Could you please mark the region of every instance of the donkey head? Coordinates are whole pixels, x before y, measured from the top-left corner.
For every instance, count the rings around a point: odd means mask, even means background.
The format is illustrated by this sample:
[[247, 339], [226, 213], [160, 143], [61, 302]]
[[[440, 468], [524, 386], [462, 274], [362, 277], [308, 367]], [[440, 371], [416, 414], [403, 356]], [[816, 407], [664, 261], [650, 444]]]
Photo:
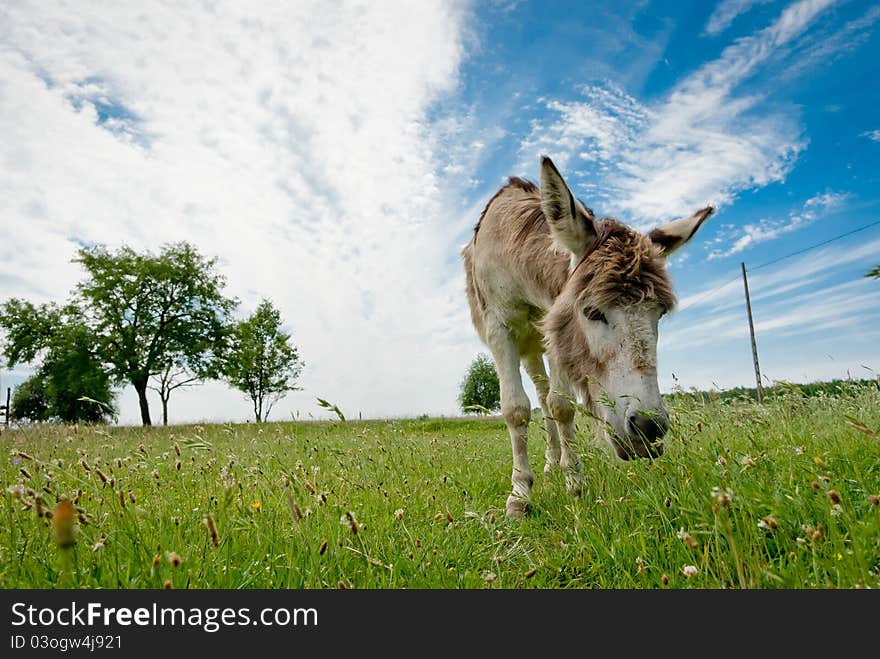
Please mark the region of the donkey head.
[[714, 210], [709, 207], [643, 235], [610, 218], [596, 221], [591, 210], [576, 200], [550, 159], [543, 157], [541, 171], [542, 208], [556, 246], [570, 255], [569, 277], [542, 322], [548, 357], [561, 373], [579, 392], [586, 403], [602, 421], [600, 432], [622, 459], [659, 456], [662, 452], [661, 441], [669, 426], [668, 414], [662, 404], [657, 379], [658, 320], [674, 306], [675, 300], [664, 258], [688, 241]]

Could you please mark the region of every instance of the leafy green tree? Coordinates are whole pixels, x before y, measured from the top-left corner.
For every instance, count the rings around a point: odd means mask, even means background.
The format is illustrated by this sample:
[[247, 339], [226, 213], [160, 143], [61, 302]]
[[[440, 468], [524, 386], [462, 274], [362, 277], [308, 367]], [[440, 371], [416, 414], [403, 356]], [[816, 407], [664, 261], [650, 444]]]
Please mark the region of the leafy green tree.
[[50, 418], [50, 407], [44, 378], [41, 373], [36, 373], [15, 388], [11, 403], [10, 418], [16, 420], [45, 421]]
[[87, 325], [81, 308], [73, 303], [60, 308], [52, 303], [36, 306], [29, 302], [12, 298], [0, 307], [0, 326], [5, 332], [4, 352], [10, 367], [21, 362], [40, 362], [37, 373], [16, 390], [16, 397], [11, 416], [36, 420], [56, 419], [68, 422], [84, 421], [91, 422], [102, 421], [107, 413], [113, 414], [113, 396], [110, 376], [105, 368], [93, 333]]
[[269, 300], [264, 299], [250, 317], [234, 325], [231, 332], [231, 345], [224, 361], [224, 375], [231, 386], [244, 392], [252, 400], [254, 413], [257, 423], [266, 420], [274, 404], [288, 392], [297, 390], [296, 382], [304, 365], [301, 361], [297, 349], [291, 344], [291, 335], [283, 331], [280, 313]]
[[487, 355], [479, 353], [470, 365], [460, 386], [459, 403], [461, 408], [464, 413], [474, 412], [484, 414], [496, 411], [500, 408], [500, 386], [496, 370], [494, 365]]
[[865, 275], [869, 277], [880, 278], [880, 265], [878, 265], [871, 270]]
[[[213, 376], [223, 352], [228, 318], [238, 302], [223, 296], [224, 277], [215, 272], [216, 259], [206, 259], [190, 244], [182, 242], [163, 246], [159, 254], [139, 253], [125, 246], [113, 253], [101, 245], [80, 249], [76, 260], [86, 269], [87, 277], [77, 288], [103, 355], [109, 364], [111, 374], [117, 382], [129, 381], [137, 392], [143, 426], [152, 425], [146, 391], [151, 377], [160, 376], [171, 365], [182, 365], [199, 379]], [[167, 399], [171, 390], [166, 388], [163, 402], [167, 419]]]

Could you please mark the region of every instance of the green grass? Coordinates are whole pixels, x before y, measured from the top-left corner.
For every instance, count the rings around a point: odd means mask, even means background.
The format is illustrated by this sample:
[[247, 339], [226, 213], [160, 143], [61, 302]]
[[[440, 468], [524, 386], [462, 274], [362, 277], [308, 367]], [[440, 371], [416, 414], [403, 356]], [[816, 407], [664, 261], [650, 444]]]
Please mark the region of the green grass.
[[[34, 427], [9, 430], [1, 434], [3, 486], [0, 529], [0, 588], [338, 588], [694, 588], [880, 588], [880, 505], [871, 502], [880, 492], [880, 440], [845, 423], [848, 417], [875, 431], [880, 429], [880, 390], [875, 385], [807, 398], [795, 390], [762, 406], [747, 401], [679, 400], [670, 408], [673, 425], [662, 459], [623, 463], [593, 441], [590, 421], [578, 423], [587, 489], [579, 500], [566, 494], [562, 475], [543, 476], [543, 432], [539, 418], [532, 421], [529, 450], [536, 475], [531, 516], [518, 523], [503, 518], [511, 468], [509, 441], [501, 419], [436, 419], [183, 426], [166, 428]], [[53, 520], [36, 515], [35, 494], [44, 510], [53, 510], [59, 497], [75, 498], [83, 518], [74, 548], [59, 548], [53, 537]], [[219, 546], [214, 546], [204, 520], [209, 514], [216, 524]], [[685, 576], [684, 566], [696, 567], [696, 575]]]

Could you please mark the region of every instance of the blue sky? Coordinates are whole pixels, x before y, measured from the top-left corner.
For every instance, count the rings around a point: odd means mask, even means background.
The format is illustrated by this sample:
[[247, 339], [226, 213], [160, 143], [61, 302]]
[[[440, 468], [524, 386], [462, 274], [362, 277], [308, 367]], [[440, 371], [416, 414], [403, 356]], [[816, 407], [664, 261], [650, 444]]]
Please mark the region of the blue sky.
[[[739, 266], [748, 266], [764, 381], [873, 377], [880, 366], [880, 282], [862, 276], [880, 261], [880, 225], [832, 240], [880, 219], [880, 90], [880, 5], [857, 0], [721, 0], [714, 2], [587, 2], [249, 3], [169, 6], [128, 2], [77, 8], [49, 2], [4, 4], [0, 11], [0, 221], [9, 241], [0, 242], [0, 295], [42, 302], [64, 300], [82, 274], [70, 261], [78, 244], [95, 242], [154, 250], [167, 241], [190, 240], [219, 262], [244, 315], [267, 296], [277, 304], [306, 362], [301, 387], [276, 406], [275, 418], [323, 416], [317, 396], [337, 404], [349, 416], [455, 415], [458, 384], [473, 355], [484, 350], [469, 322], [459, 255], [483, 206], [509, 174], [537, 179], [540, 154], [552, 156], [576, 194], [601, 216], [614, 216], [644, 231], [712, 203], [719, 211], [670, 263], [680, 308], [660, 325], [660, 389], [698, 387], [750, 385], [754, 381]], [[248, 418], [249, 403], [221, 383], [210, 383], [171, 398], [171, 422]], [[137, 422], [137, 403], [129, 388], [120, 389], [121, 422]], [[0, 385], [16, 384], [30, 373], [32, 365], [0, 370]]]

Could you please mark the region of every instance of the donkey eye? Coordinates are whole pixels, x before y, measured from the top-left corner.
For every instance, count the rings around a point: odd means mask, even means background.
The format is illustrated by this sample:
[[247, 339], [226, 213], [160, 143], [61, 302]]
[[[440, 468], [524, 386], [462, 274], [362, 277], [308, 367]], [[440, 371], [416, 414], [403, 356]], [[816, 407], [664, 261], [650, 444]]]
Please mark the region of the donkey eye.
[[608, 321], [603, 313], [597, 309], [589, 307], [584, 309], [584, 313], [588, 320], [599, 322], [607, 324]]

